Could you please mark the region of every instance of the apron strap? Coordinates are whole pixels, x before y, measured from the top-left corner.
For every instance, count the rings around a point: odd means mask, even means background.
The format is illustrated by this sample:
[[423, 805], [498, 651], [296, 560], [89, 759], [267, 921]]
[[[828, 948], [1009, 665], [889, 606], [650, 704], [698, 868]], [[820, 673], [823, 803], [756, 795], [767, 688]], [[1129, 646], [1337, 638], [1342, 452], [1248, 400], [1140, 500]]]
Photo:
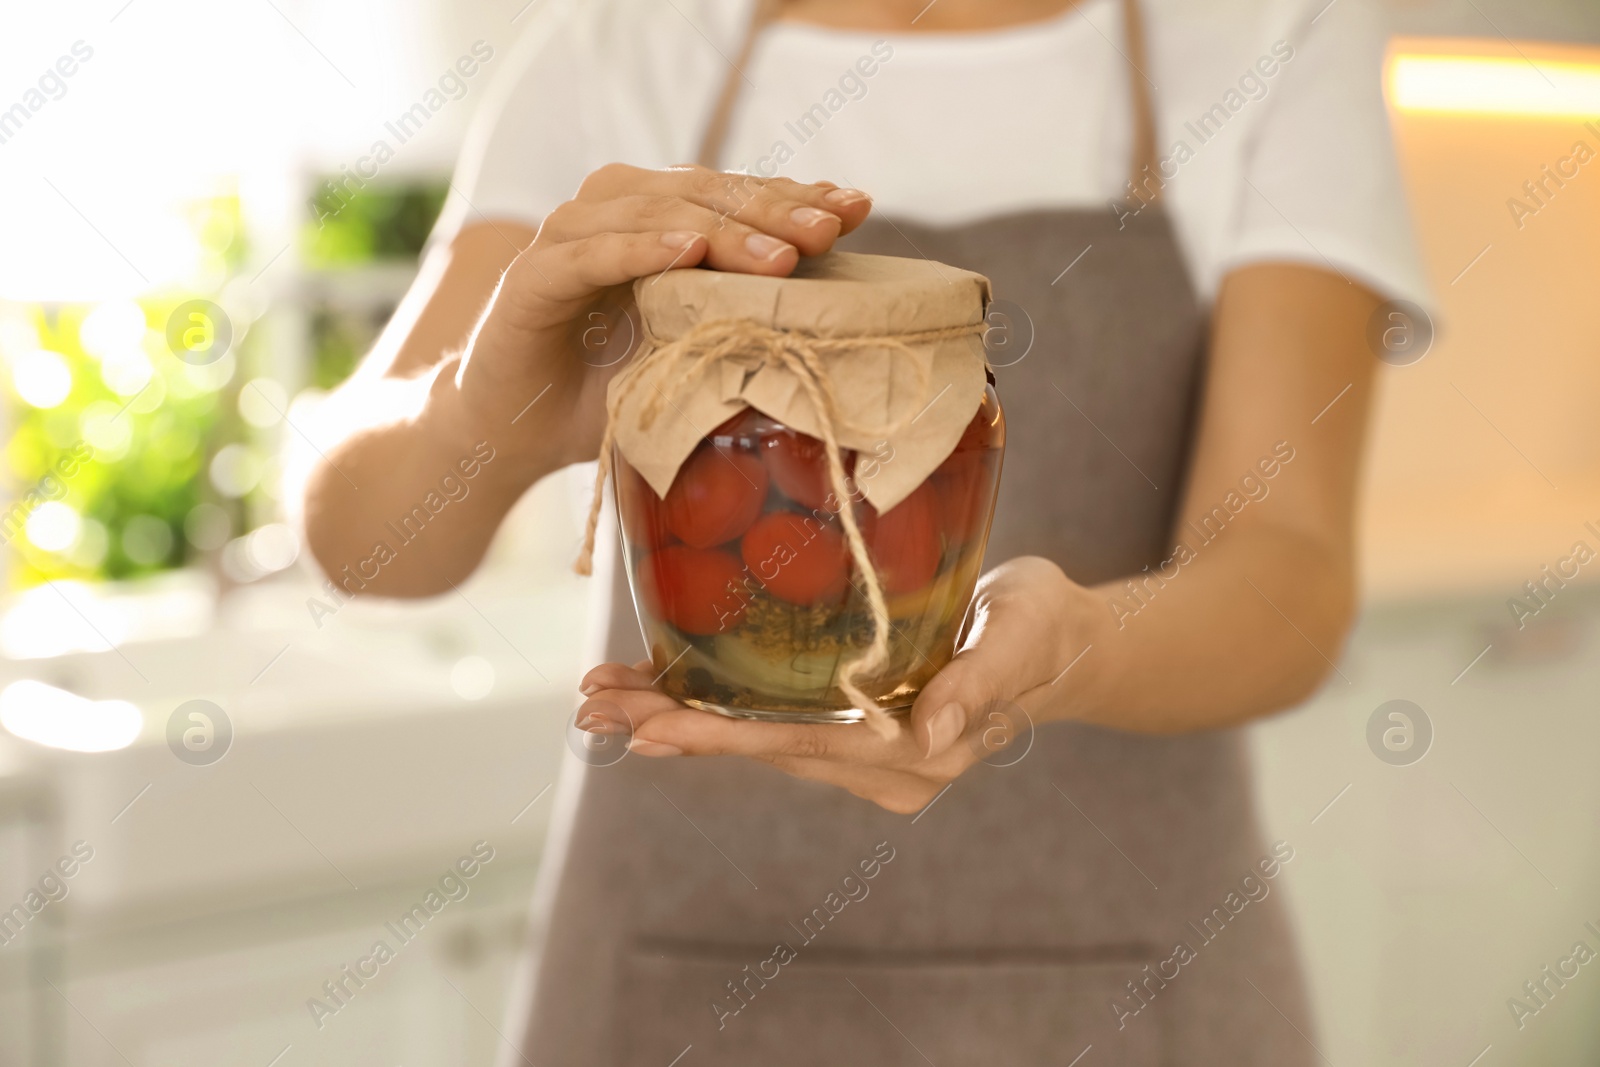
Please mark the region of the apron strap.
[[1147, 64], [1147, 52], [1142, 15], [1138, 0], [1123, 0], [1125, 42], [1129, 72], [1130, 97], [1134, 122], [1129, 197], [1140, 197], [1146, 206], [1158, 200], [1163, 183], [1159, 177], [1154, 110], [1150, 92], [1151, 86], [1144, 69]]
[[740, 84], [744, 79], [743, 69], [748, 65], [756, 40], [764, 28], [775, 20], [781, 6], [781, 0], [756, 0], [737, 56], [732, 62], [712, 111], [695, 158], [696, 164], [716, 170], [727, 134], [733, 108], [740, 94]]
[[[1134, 190], [1143, 190], [1143, 203], [1149, 204], [1159, 197], [1161, 181], [1152, 182], [1148, 176], [1158, 174], [1154, 116], [1149, 84], [1143, 70], [1146, 63], [1146, 50], [1143, 23], [1138, 0], [1122, 0], [1125, 41], [1130, 72], [1129, 81], [1134, 124], [1129, 183]], [[755, 0], [742, 43], [721, 88], [703, 135], [695, 160], [697, 164], [714, 169], [718, 167], [734, 106], [740, 96], [740, 82], [744, 80], [743, 69], [749, 62], [756, 40], [763, 29], [777, 19], [783, 0]]]

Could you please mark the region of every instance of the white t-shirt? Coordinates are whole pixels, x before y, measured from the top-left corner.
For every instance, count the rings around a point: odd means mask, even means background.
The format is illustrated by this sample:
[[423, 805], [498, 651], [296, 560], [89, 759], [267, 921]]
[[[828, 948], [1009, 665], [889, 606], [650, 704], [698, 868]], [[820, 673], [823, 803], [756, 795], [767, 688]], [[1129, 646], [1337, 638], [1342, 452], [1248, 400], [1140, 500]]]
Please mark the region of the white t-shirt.
[[[866, 189], [884, 215], [929, 223], [960, 223], [1029, 208], [1084, 207], [1110, 211], [1128, 176], [1132, 120], [1120, 0], [1088, 0], [1047, 22], [978, 33], [854, 32], [785, 22], [767, 28], [747, 64], [720, 165], [727, 169], [833, 181]], [[1253, 261], [1293, 261], [1330, 269], [1393, 297], [1429, 303], [1412, 242], [1381, 93], [1382, 31], [1368, 0], [1142, 0], [1147, 40], [1146, 78], [1151, 85], [1167, 204], [1196, 287], [1209, 300], [1228, 269]], [[585, 174], [610, 161], [655, 168], [692, 160], [749, 18], [752, 0], [547, 0], [474, 124], [437, 237], [480, 218], [510, 218], [533, 224], [573, 194]]]

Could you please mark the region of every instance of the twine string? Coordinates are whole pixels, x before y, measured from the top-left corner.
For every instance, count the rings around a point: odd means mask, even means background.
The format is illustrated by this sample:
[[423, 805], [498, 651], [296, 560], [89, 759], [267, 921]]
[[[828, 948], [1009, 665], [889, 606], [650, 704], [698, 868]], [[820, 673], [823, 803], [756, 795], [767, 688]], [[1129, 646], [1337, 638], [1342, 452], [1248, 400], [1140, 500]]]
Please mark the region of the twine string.
[[[681, 338], [644, 353], [608, 397], [608, 415], [601, 443], [594, 495], [587, 520], [583, 547], [574, 569], [581, 575], [591, 575], [603, 489], [613, 467], [617, 425], [624, 407], [643, 381], [645, 367], [653, 369], [658, 380], [670, 381], [679, 373], [682, 381], [693, 382], [720, 363], [735, 360], [752, 370], [777, 366], [797, 379], [815, 411], [827, 461], [828, 477], [849, 551], [864, 585], [873, 625], [873, 640], [863, 652], [842, 666], [837, 677], [838, 688], [865, 714], [867, 723], [882, 737], [893, 738], [898, 728], [891, 717], [856, 682], [883, 667], [889, 658], [890, 619], [880, 579], [850, 505], [852, 496], [837, 435], [841, 423], [858, 434], [888, 438], [910, 421], [905, 416], [888, 426], [864, 426], [841, 419], [837, 393], [823, 357], [845, 355], [871, 348], [886, 348], [906, 355], [918, 371], [918, 396], [928, 392], [930, 374], [911, 346], [977, 334], [987, 329], [983, 323], [901, 334], [826, 338], [775, 329], [745, 320], [721, 319], [698, 324]], [[658, 386], [638, 411], [642, 429], [650, 428], [667, 398]]]

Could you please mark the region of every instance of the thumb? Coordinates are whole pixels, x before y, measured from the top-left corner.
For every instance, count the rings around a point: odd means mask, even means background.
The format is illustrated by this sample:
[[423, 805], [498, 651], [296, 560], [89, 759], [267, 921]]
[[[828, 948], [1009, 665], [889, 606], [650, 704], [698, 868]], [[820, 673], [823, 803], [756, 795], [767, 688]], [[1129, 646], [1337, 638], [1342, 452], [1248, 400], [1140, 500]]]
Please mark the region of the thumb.
[[974, 602], [972, 625], [963, 649], [923, 689], [912, 708], [911, 734], [927, 760], [949, 751], [963, 736], [971, 735], [984, 746], [977, 752], [981, 759], [1031, 729], [1031, 717], [1015, 700], [1037, 684], [1036, 675], [1053, 660], [1053, 635], [1057, 629], [1048, 606], [1053, 598], [1049, 583], [1030, 576], [1019, 561], [1011, 561], [986, 577]]
[[987, 682], [988, 674], [977, 649], [963, 652], [932, 679], [917, 698], [911, 713], [911, 728], [913, 741], [925, 759], [931, 760], [945, 753], [966, 734], [975, 717], [993, 698], [989, 695], [992, 688]]
[[1009, 738], [1026, 729], [1026, 713], [1010, 700], [1020, 675], [1019, 666], [1011, 661], [1017, 657], [991, 628], [987, 637], [972, 641], [925, 686], [914, 705], [911, 717], [912, 737], [926, 759], [934, 759], [948, 751], [965, 736], [983, 744], [980, 758], [1008, 742]]
[[957, 670], [940, 676], [949, 678], [950, 691], [935, 694], [926, 704], [919, 703], [913, 710], [914, 741], [928, 760], [936, 759], [965, 744], [974, 759], [1007, 767], [1021, 755], [995, 760], [1000, 753], [1019, 744], [1024, 754], [1030, 746], [1036, 718], [1025, 705], [1031, 702], [1013, 692], [1015, 684], [1005, 680], [1015, 676], [1014, 671], [992, 672], [987, 663], [974, 662], [979, 657], [970, 657]]

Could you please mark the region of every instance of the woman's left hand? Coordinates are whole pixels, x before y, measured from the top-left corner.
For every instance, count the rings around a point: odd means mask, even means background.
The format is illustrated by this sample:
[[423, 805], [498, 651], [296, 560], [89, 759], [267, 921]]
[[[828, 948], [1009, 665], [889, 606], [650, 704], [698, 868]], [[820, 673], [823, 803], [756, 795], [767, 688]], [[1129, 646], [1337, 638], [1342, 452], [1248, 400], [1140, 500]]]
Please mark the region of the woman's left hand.
[[797, 777], [830, 783], [897, 813], [918, 812], [970, 766], [1029, 734], [1032, 725], [1051, 717], [1062, 672], [1088, 647], [1106, 615], [1104, 603], [1044, 558], [1025, 557], [1011, 560], [985, 575], [977, 589], [968, 637], [955, 658], [926, 685], [895, 735], [888, 740], [859, 725], [771, 723], [730, 718], [686, 707], [654, 688], [652, 665], [605, 664], [592, 669], [581, 682], [586, 701], [577, 712], [578, 727], [591, 731], [634, 734], [628, 750], [643, 756], [741, 755], [766, 762]]

